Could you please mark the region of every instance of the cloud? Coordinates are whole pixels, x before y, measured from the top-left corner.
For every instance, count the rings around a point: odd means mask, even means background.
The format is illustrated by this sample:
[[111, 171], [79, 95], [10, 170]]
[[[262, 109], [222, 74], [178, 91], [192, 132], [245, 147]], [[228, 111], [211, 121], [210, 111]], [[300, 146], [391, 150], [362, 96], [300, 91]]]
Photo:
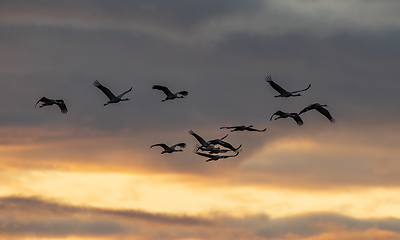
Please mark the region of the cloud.
[[[399, 181], [397, 120], [400, 116], [398, 108], [399, 96], [399, 5], [394, 1], [278, 1], [167, 1], [122, 1], [110, 4], [106, 1], [38, 1], [0, 2], [0, 65], [0, 88], [4, 91], [0, 96], [0, 150], [2, 180], [13, 182], [15, 174], [38, 170], [141, 174], [152, 177], [170, 175], [192, 186], [237, 187], [251, 186], [258, 189], [272, 187], [306, 190], [337, 189], [383, 187], [397, 187]], [[264, 215], [239, 218], [225, 217], [234, 224], [253, 225], [260, 221], [261, 227], [214, 228], [180, 216], [102, 209], [77, 207], [57, 203], [48, 218], [33, 219], [31, 228], [14, 214], [2, 219], [2, 226], [11, 225], [44, 231], [49, 225], [65, 236], [70, 232], [97, 236], [95, 225], [104, 228], [112, 238], [120, 232], [140, 231], [149, 238], [190, 238], [195, 228], [199, 238], [258, 239], [270, 236], [277, 238], [337, 238], [339, 233], [350, 239], [370, 233], [382, 237], [399, 236], [380, 220], [376, 229], [370, 222], [323, 215], [334, 222], [330, 231], [305, 226], [303, 230], [289, 229]], [[236, 146], [243, 143], [242, 152], [236, 158], [210, 163], [192, 153], [196, 140], [187, 133], [191, 129], [208, 139], [224, 136], [229, 131], [219, 130], [222, 125], [252, 124], [258, 128], [268, 127], [265, 133], [230, 133], [227, 139]], [[269, 122], [269, 117], [277, 110], [297, 112], [312, 102], [325, 103], [337, 121], [334, 125], [314, 111], [302, 115], [305, 125], [299, 128], [290, 119]], [[299, 89], [312, 83], [311, 88], [298, 99], [274, 99], [275, 93], [263, 79], [269, 74], [286, 89]], [[117, 94], [133, 87], [129, 102], [103, 107], [106, 97], [92, 85], [96, 79]], [[161, 104], [162, 94], [150, 88], [154, 84], [163, 84], [176, 91], [189, 90], [187, 98]], [[70, 111], [63, 116], [56, 107], [35, 109], [34, 105], [42, 96], [64, 99]], [[186, 141], [188, 147], [180, 154], [162, 155], [150, 145], [162, 142], [169, 144]], [[29, 204], [12, 198], [7, 205], [14, 201], [18, 206], [44, 204], [41, 209], [51, 209], [52, 202], [33, 198]], [[193, 221], [188, 230], [175, 223], [173, 227], [165, 222]], [[26, 192], [25, 183], [16, 189], [4, 184], [5, 188], [17, 194]], [[263, 232], [273, 221], [282, 231]], [[78, 217], [61, 212], [62, 207], [69, 207]], [[146, 228], [155, 221], [157, 226], [152, 235]], [[84, 216], [89, 213], [101, 218], [87, 221]], [[219, 222], [223, 218], [213, 216], [206, 220]], [[139, 219], [139, 226], [130, 223], [127, 219]], [[306, 221], [317, 222], [323, 220], [314, 216]], [[295, 224], [297, 220], [285, 218], [285, 223]], [[62, 222], [53, 223], [58, 213]], [[353, 220], [362, 225], [358, 228], [351, 224]], [[65, 223], [66, 231], [58, 230]], [[74, 220], [84, 227], [76, 227]], [[107, 216], [117, 220], [111, 223]]]
[[142, 32], [180, 42], [192, 42], [215, 41], [228, 34], [242, 32], [253, 34], [267, 33], [271, 35], [282, 35], [293, 33], [309, 34], [315, 36], [328, 36], [343, 32], [373, 31], [384, 28], [398, 28], [398, 7], [390, 1], [379, 2], [359, 0], [350, 2], [344, 1], [337, 1], [333, 3], [328, 1], [288, 1], [282, 2], [277, 0], [244, 2], [238, 1], [193, 1], [189, 3], [177, 0], [166, 3], [162, 1], [126, 1], [110, 4], [106, 1], [84, 1], [77, 4], [73, 2], [68, 3], [43, 1], [36, 3], [21, 1], [17, 3], [2, 3], [3, 14], [1, 20], [8, 24], [34, 24], [42, 26], [52, 26], [93, 30], [110, 29], [118, 29], [124, 31]]
[[1, 236], [39, 236], [58, 237], [75, 235], [84, 237], [97, 236], [102, 237], [147, 236], [151, 239], [157, 239], [162, 233], [168, 239], [183, 237], [190, 237], [205, 239], [216, 236], [220, 239], [228, 239], [234, 236], [238, 239], [285, 239], [289, 236], [305, 239], [320, 236], [339, 236], [343, 234], [350, 235], [372, 233], [379, 235], [399, 236], [400, 219], [357, 219], [330, 213], [311, 213], [275, 219], [271, 219], [265, 215], [252, 215], [241, 217], [231, 217], [227, 215], [215, 214], [206, 217], [165, 215], [131, 210], [121, 210], [74, 206], [61, 204], [32, 197], [4, 197], [0, 199], [1, 218]]
[[[387, 125], [365, 132], [366, 126], [361, 125], [357, 128], [339, 123], [332, 124], [320, 114], [311, 112], [304, 116], [305, 121], [312, 118], [319, 119], [322, 123], [309, 124], [299, 127], [289, 119], [273, 122], [265, 133], [229, 133], [227, 140], [236, 146], [243, 144], [243, 151], [235, 158], [221, 160], [216, 162], [208, 163], [201, 157], [194, 154], [193, 149], [198, 142], [183, 129], [160, 132], [143, 132], [135, 133], [130, 130], [114, 132], [111, 137], [109, 131], [96, 131], [87, 127], [59, 129], [50, 127], [36, 128], [4, 128], [0, 131], [5, 141], [0, 146], [1, 166], [5, 169], [70, 171], [108, 173], [146, 174], [153, 175], [176, 174], [177, 178], [185, 182], [200, 181], [205, 187], [210, 184], [246, 186], [255, 185], [259, 187], [278, 187], [308, 189], [331, 189], [347, 187], [396, 187], [400, 180], [396, 159], [398, 152], [396, 145], [399, 134], [394, 134], [393, 126]], [[170, 144], [184, 141], [187, 145], [183, 152], [161, 155], [159, 150], [149, 148], [152, 144], [163, 142]], [[205, 138], [210, 139], [224, 136], [227, 131], [201, 128], [195, 131]], [[313, 131], [317, 125], [320, 132]], [[370, 133], [375, 138], [369, 138]], [[295, 128], [287, 128], [288, 125]]]
[[5, 197], [0, 199], [0, 207], [3, 215], [9, 215], [21, 216], [40, 219], [41, 218], [51, 217], [76, 216], [82, 218], [92, 215], [110, 217], [119, 219], [134, 220], [138, 219], [155, 223], [170, 224], [195, 225], [210, 225], [213, 223], [206, 219], [194, 218], [187, 216], [176, 216], [164, 214], [154, 214], [136, 210], [123, 210], [105, 209], [89, 207], [82, 207], [65, 205], [32, 197], [31, 198], [17, 197]]

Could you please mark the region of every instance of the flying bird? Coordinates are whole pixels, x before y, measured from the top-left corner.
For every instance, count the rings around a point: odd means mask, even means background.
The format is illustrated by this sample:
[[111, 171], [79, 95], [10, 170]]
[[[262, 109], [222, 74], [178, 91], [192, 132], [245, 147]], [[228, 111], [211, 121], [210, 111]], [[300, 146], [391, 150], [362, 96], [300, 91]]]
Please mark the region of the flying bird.
[[[195, 133], [191, 130], [190, 129], [189, 134], [190, 134], [196, 138], [196, 140], [202, 145], [197, 147], [197, 151], [199, 149], [206, 151], [217, 151], [220, 149], [214, 146], [216, 145], [210, 143], [206, 141], [202, 137]], [[225, 135], [224, 139], [226, 137]]]
[[222, 127], [219, 128], [222, 129], [232, 129], [231, 132], [238, 131], [250, 131], [265, 132], [266, 130], [266, 128], [265, 128], [261, 130], [253, 128], [253, 125], [246, 126], [244, 125], [240, 125], [240, 126]]
[[240, 149], [242, 145], [240, 145], [240, 146], [236, 148], [232, 145], [229, 143], [225, 141], [222, 140], [228, 136], [226, 135], [225, 137], [218, 139], [216, 139], [210, 140], [206, 143], [216, 145], [218, 144], [224, 147], [236, 152]]
[[45, 106], [50, 106], [54, 104], [55, 104], [60, 108], [61, 112], [65, 114], [66, 112], [67, 114], [68, 110], [64, 101], [60, 99], [56, 100], [47, 98], [46, 97], [42, 97], [35, 105], [35, 109], [39, 102], [42, 102], [42, 105], [38, 106], [41, 108]]
[[132, 87], [128, 90], [117, 96], [115, 96], [106, 86], [105, 88], [102, 84], [101, 85], [97, 79], [95, 82], [94, 80], [94, 86], [100, 89], [109, 99], [109, 101], [103, 105], [105, 106], [112, 103], [117, 103], [121, 101], [127, 101], [130, 99], [126, 98], [122, 99], [123, 96], [132, 90]]
[[167, 87], [159, 85], [153, 85], [152, 89], [160, 90], [164, 92], [167, 96], [166, 97], [162, 102], [169, 100], [172, 100], [176, 98], [183, 98], [188, 95], [188, 92], [186, 91], [181, 91], [176, 93], [172, 93]]
[[203, 156], [209, 158], [205, 161], [207, 162], [212, 161], [216, 161], [220, 159], [223, 159], [231, 157], [235, 157], [240, 153], [238, 152], [234, 155], [215, 155], [199, 152], [194, 152], [197, 154], [201, 156]]
[[178, 146], [185, 149], [186, 145], [185, 143], [178, 143], [174, 145], [173, 145], [170, 147], [163, 143], [158, 143], [160, 144], [155, 144], [150, 147], [151, 148], [155, 146], [159, 146], [163, 148], [164, 150], [160, 153], [162, 154], [167, 153], [171, 153], [180, 151], [184, 151], [181, 149], [174, 149]]
[[284, 89], [273, 81], [271, 75], [268, 75], [266, 78], [266, 80], [271, 86], [274, 89], [279, 93], [281, 94], [273, 97], [289, 97], [300, 96], [302, 95], [298, 93], [301, 92], [308, 90], [311, 86], [311, 84], [306, 88], [302, 90], [295, 91], [289, 92]]
[[327, 107], [327, 105], [325, 104], [314, 103], [309, 105], [305, 108], [299, 112], [299, 115], [313, 109], [317, 110], [319, 112], [327, 118], [328, 118], [330, 122], [334, 123], [335, 121], [335, 120], [331, 115], [327, 109], [323, 107]]
[[279, 116], [273, 120], [276, 120], [280, 118], [285, 118], [290, 117], [294, 119], [299, 126], [303, 125], [303, 122], [300, 116], [298, 115], [300, 114], [295, 113], [281, 112], [283, 111], [279, 110], [273, 114], [270, 119], [270, 122], [275, 114], [276, 115]]

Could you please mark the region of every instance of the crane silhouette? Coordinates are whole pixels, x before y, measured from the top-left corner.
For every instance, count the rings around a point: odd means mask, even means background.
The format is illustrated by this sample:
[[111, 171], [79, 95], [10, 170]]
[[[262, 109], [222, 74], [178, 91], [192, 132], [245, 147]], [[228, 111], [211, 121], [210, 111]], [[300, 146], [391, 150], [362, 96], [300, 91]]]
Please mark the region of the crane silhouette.
[[39, 99], [37, 103], [35, 105], [35, 109], [39, 102], [42, 102], [42, 105], [38, 106], [41, 108], [47, 106], [51, 106], [55, 104], [60, 108], [61, 112], [65, 114], [66, 112], [67, 114], [68, 110], [65, 103], [62, 99], [56, 99], [58, 100], [52, 99], [47, 98], [45, 97], [41, 97], [43, 98]]
[[168, 100], [172, 100], [178, 98], [183, 98], [188, 95], [188, 92], [186, 91], [180, 91], [176, 93], [172, 93], [167, 87], [159, 85], [153, 85], [152, 89], [160, 90], [164, 92], [166, 94], [166, 98], [163, 100], [161, 101], [163, 102]]
[[276, 90], [280, 95], [273, 96], [276, 97], [284, 97], [286, 98], [291, 97], [300, 96], [302, 95], [298, 93], [301, 92], [308, 90], [311, 86], [311, 84], [306, 88], [301, 90], [289, 92], [284, 89], [273, 81], [271, 75], [269, 75], [266, 77], [266, 81], [270, 84], [272, 88]]
[[309, 105], [299, 112], [299, 115], [313, 109], [316, 110], [327, 118], [328, 118], [329, 121], [333, 123], [335, 122], [335, 120], [331, 115], [329, 111], [325, 108], [323, 108], [328, 106], [326, 104], [314, 103]]
[[177, 145], [178, 146], [185, 149], [186, 145], [185, 143], [178, 143], [174, 145], [173, 145], [170, 147], [167, 145], [163, 143], [158, 143], [160, 144], [155, 144], [150, 147], [151, 148], [155, 146], [159, 146], [163, 148], [164, 150], [160, 153], [162, 154], [167, 153], [171, 153], [180, 151], [184, 151], [181, 149], [176, 149]]
[[270, 119], [270, 122], [275, 114], [276, 115], [279, 116], [273, 120], [276, 120], [281, 118], [285, 118], [290, 117], [296, 121], [296, 122], [299, 126], [303, 125], [303, 122], [300, 116], [296, 113], [292, 113], [284, 112], [280, 110], [279, 110], [273, 114]]
[[220, 129], [232, 129], [231, 132], [238, 131], [250, 131], [265, 132], [266, 130], [266, 128], [265, 128], [261, 130], [253, 128], [253, 125], [246, 126], [244, 125], [240, 125], [240, 126], [220, 127]]
[[127, 101], [130, 99], [126, 98], [122, 99], [123, 96], [132, 90], [132, 87], [128, 90], [117, 96], [116, 96], [106, 87], [101, 84], [100, 84], [98, 80], [95, 80], [94, 82], [94, 86], [100, 89], [109, 99], [109, 101], [103, 105], [105, 106], [112, 103], [117, 103], [121, 101]]

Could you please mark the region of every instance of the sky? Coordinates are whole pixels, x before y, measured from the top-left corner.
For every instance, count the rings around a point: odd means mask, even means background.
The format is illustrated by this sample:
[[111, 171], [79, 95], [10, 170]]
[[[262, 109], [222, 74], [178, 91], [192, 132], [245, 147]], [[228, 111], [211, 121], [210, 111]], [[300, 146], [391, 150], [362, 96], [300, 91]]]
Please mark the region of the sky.
[[[224, 239], [251, 240], [307, 240], [400, 239], [400, 131], [398, 127], [400, 94], [400, 2], [391, 0], [372, 1], [368, 0], [249, 0], [211, 0], [59, 1], [18, 1], [0, 1], [0, 235], [0, 239], [46, 240], [55, 239], [78, 240], [154, 239], [181, 240]], [[207, 140], [224, 137], [234, 146], [242, 145], [239, 156], [210, 162], [193, 152], [198, 141], [189, 134], [190, 129]], [[304, 125], [299, 127], [291, 118], [269, 121], [275, 111], [298, 112], [308, 105], [317, 102], [325, 105], [337, 122], [331, 123], [315, 110], [302, 114]], [[131, 100], [104, 106], [108, 98], [92, 84], [96, 80], [118, 95], [132, 87], [132, 91], [125, 95]], [[265, 80], [267, 75], [290, 92], [312, 86], [298, 97], [274, 98], [277, 93]], [[54, 99], [64, 99], [69, 111], [63, 115], [56, 106], [35, 108], [36, 102], [43, 96]], [[162, 102], [166, 95], [152, 88], [153, 84], [165, 85], [173, 92], [186, 90], [189, 94], [185, 98]], [[161, 155], [161, 147], [149, 147], [158, 143], [172, 144], [187, 143], [182, 152]], [[265, 132], [231, 132], [221, 126], [252, 125], [258, 129], [268, 128]]]

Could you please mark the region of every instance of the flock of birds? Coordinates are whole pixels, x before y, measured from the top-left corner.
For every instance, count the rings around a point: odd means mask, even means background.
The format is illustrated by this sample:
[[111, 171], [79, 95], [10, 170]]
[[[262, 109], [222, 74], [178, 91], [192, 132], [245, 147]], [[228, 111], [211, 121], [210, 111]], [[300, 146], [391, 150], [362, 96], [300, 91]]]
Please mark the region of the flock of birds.
[[[224, 140], [228, 135], [218, 139], [206, 140], [191, 130], [188, 132], [199, 142], [199, 144], [195, 146], [195, 153], [203, 157], [207, 158], [206, 162], [218, 160], [237, 156], [241, 150], [240, 151], [241, 145], [235, 148], [232, 144]], [[303, 125], [303, 121], [299, 115], [311, 110], [316, 110], [324, 116], [331, 122], [335, 122], [335, 120], [326, 108], [326, 104], [313, 103], [304, 108], [298, 113], [291, 113], [278, 110], [271, 116], [270, 121], [276, 116], [277, 116], [274, 120], [291, 117], [299, 126]], [[101, 90], [109, 99], [103, 106], [129, 100], [129, 98], [123, 98], [123, 96], [130, 92], [132, 88], [116, 96], [106, 87], [96, 80], [94, 82], [94, 86]], [[275, 90], [280, 94], [273, 97], [292, 97], [301, 96], [300, 92], [308, 90], [311, 86], [310, 83], [307, 88], [300, 90], [289, 92], [284, 89], [273, 81], [271, 76], [269, 75], [266, 80], [274, 90]], [[40, 108], [47, 106], [57, 105], [64, 114], [68, 112], [68, 109], [63, 99], [50, 99], [46, 97], [42, 97], [35, 105], [35, 108], [41, 102]], [[159, 85], [153, 85], [152, 89], [163, 91], [167, 97], [161, 101], [173, 100], [177, 98], [183, 98], [188, 95], [188, 91], [180, 91], [173, 94], [167, 87]], [[163, 148], [162, 154], [167, 153], [180, 152], [186, 147], [186, 143], [179, 143], [169, 146], [163, 143], [159, 143], [151, 146], [150, 148], [158, 146]], [[261, 132], [265, 132], [266, 128], [260, 130], [255, 128], [251, 125], [247, 126], [243, 125], [237, 126], [224, 126], [219, 129], [229, 129], [233, 132], [238, 131]], [[235, 153], [231, 155], [222, 155], [230, 151]]]

